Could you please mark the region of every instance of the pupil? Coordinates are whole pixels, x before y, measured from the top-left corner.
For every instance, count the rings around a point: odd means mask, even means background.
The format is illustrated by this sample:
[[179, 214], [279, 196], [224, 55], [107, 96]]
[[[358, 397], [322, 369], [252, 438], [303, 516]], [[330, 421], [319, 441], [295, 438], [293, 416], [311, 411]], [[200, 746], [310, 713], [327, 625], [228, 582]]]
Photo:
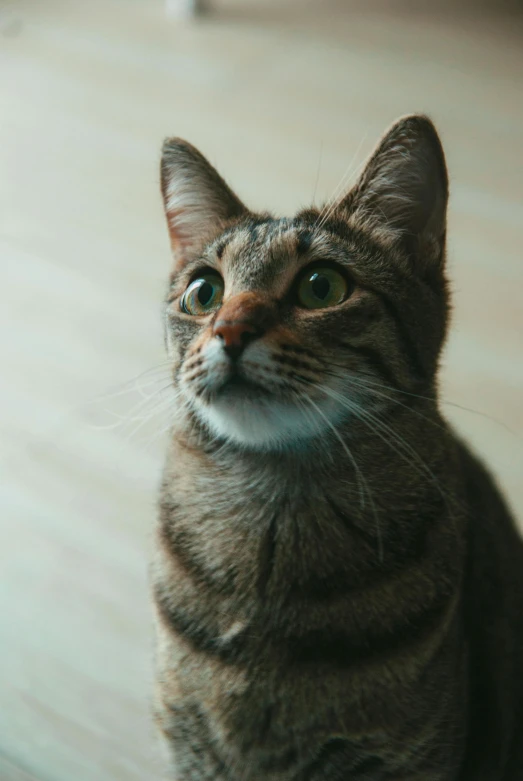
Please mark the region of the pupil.
[[316, 298], [323, 300], [326, 298], [330, 290], [330, 283], [326, 276], [318, 274], [312, 280], [312, 290]]
[[214, 289], [210, 282], [204, 281], [198, 290], [197, 296], [200, 303], [203, 306], [207, 305], [211, 300], [213, 296]]

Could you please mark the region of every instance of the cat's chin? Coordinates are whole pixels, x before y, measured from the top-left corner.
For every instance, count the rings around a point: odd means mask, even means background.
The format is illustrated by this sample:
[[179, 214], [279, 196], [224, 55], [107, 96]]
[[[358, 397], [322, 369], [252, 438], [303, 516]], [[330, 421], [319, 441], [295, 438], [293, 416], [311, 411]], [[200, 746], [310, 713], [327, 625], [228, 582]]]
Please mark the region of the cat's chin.
[[323, 434], [331, 427], [338, 425], [344, 416], [342, 407], [330, 399], [314, 402], [314, 406], [309, 406], [304, 400], [301, 406], [290, 400], [282, 399], [262, 393], [247, 396], [239, 393], [229, 393], [218, 397], [209, 403], [196, 402], [195, 411], [198, 417], [212, 435], [236, 444], [248, 449], [271, 450], [293, 447], [302, 447], [311, 440]]

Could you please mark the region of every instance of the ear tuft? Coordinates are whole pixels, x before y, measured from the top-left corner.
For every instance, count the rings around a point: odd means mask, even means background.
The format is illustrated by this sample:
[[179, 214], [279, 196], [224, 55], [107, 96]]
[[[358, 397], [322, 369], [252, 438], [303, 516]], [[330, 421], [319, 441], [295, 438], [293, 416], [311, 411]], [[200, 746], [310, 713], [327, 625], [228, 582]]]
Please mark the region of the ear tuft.
[[161, 171], [161, 186], [172, 246], [177, 266], [181, 266], [197, 253], [225, 227], [227, 221], [238, 217], [247, 212], [245, 207], [217, 172], [196, 148], [182, 139], [170, 138], [165, 141], [162, 148]]
[[440, 140], [432, 121], [423, 115], [411, 115], [398, 120], [387, 132], [371, 156], [359, 181], [341, 204], [341, 208], [349, 214], [349, 221], [354, 224], [363, 224], [380, 232], [381, 236], [390, 242], [403, 242], [409, 252], [425, 262], [438, 262], [443, 258], [448, 194], [448, 180], [444, 156]]

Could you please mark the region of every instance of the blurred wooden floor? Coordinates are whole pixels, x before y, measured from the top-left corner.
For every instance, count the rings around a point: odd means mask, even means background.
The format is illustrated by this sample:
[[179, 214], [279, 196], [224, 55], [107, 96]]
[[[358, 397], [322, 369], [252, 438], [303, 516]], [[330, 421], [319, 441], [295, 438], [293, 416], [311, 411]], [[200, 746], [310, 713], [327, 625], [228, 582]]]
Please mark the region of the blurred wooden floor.
[[[188, 27], [166, 20], [161, 0], [18, 0], [0, 3], [0, 203], [1, 335], [0, 437], [2, 518], [0, 534], [0, 781], [146, 781], [161, 778], [149, 717], [151, 641], [146, 562], [163, 446], [157, 434], [166, 423], [165, 409], [149, 421], [127, 412], [141, 397], [132, 381], [120, 396], [92, 400], [163, 361], [160, 302], [170, 259], [157, 184], [158, 151], [165, 134], [183, 135], [202, 148], [250, 205], [288, 213], [310, 201], [316, 186], [317, 201], [330, 195], [352, 160], [355, 168], [391, 119], [416, 109], [430, 112], [442, 132], [451, 173], [450, 263], [455, 299], [454, 327], [445, 357], [444, 397], [477, 413], [446, 405], [447, 414], [493, 466], [519, 515], [523, 519], [523, 309], [520, 298], [523, 287], [523, 36], [520, 19], [482, 16], [476, 5], [454, 17], [433, 2], [429, 16], [422, 4], [371, 2], [230, 0], [216, 3], [216, 15]], [[162, 386], [162, 372], [144, 376], [138, 384], [146, 394]]]

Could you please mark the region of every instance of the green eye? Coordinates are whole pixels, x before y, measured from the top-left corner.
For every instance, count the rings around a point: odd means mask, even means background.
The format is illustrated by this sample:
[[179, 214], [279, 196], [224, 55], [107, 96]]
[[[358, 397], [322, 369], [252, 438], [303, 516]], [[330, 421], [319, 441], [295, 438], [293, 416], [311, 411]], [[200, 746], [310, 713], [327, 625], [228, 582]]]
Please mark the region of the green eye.
[[219, 308], [222, 302], [224, 289], [224, 283], [221, 277], [216, 273], [208, 272], [191, 282], [182, 297], [180, 306], [182, 311], [191, 315], [204, 315]]
[[336, 306], [340, 304], [348, 297], [349, 285], [344, 275], [332, 267], [321, 267], [317, 266], [307, 271], [299, 282], [297, 294], [300, 305], [308, 309], [316, 309]]

